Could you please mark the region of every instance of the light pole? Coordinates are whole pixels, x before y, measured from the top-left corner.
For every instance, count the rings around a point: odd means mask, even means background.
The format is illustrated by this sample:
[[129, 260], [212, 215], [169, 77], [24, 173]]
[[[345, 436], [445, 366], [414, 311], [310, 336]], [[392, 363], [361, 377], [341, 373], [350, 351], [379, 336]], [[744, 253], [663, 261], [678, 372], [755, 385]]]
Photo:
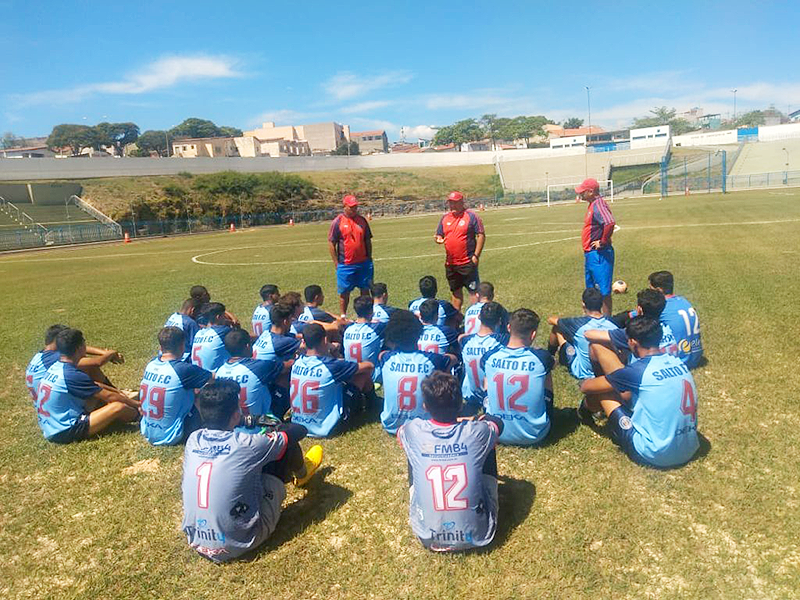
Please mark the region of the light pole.
[[731, 91], [733, 95], [733, 120], [735, 123], [736, 119], [736, 94], [738, 90], [739, 89], [733, 89]]
[[590, 86], [585, 86], [587, 94], [587, 101], [588, 123], [588, 132], [586, 137], [585, 152], [585, 177], [588, 177], [588, 144], [592, 129], [591, 124], [591, 116], [590, 93]]
[[165, 131], [165, 137], [166, 147], [165, 149], [166, 153], [166, 157], [170, 157], [169, 141], [168, 137], [168, 133], [169, 132]]
[[788, 181], [789, 159], [789, 153], [788, 151], [785, 147], [781, 149], [786, 153], [785, 173], [784, 176], [784, 185], [788, 185]]

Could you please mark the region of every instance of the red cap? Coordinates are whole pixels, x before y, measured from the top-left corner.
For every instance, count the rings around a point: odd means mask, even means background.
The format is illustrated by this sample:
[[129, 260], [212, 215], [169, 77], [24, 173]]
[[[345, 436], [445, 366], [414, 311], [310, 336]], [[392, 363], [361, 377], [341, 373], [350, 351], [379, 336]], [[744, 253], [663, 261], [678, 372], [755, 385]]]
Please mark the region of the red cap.
[[350, 207], [354, 207], [358, 206], [358, 202], [355, 196], [353, 195], [348, 195], [344, 196], [343, 201], [344, 206]]
[[448, 196], [448, 201], [456, 202], [463, 201], [464, 197], [462, 193], [458, 191], [452, 191]]
[[589, 190], [599, 191], [599, 185], [596, 179], [591, 178], [587, 178], [577, 187], [575, 188], [575, 192], [579, 194]]

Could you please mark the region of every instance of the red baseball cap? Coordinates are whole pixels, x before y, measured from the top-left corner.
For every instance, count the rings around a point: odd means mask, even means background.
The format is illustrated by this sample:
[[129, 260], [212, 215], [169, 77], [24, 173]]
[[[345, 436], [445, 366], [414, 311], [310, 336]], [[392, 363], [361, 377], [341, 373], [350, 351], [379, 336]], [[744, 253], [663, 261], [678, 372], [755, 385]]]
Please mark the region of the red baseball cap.
[[448, 201], [455, 202], [463, 201], [464, 197], [462, 193], [458, 191], [452, 191], [448, 196]]
[[344, 196], [343, 201], [344, 206], [350, 207], [354, 207], [358, 206], [358, 201], [354, 195], [348, 195]]
[[590, 190], [599, 191], [599, 185], [596, 179], [591, 178], [587, 178], [577, 187], [575, 188], [575, 192], [579, 194]]

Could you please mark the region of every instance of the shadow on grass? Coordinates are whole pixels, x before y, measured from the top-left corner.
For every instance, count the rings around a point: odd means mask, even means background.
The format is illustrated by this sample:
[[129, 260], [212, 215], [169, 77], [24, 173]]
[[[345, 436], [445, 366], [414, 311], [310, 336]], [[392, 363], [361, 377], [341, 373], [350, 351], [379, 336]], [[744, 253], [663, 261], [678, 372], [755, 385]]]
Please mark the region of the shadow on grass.
[[698, 432], [699, 448], [693, 460], [702, 460], [710, 453], [712, 446], [710, 442], [703, 434]]
[[477, 549], [477, 553], [490, 552], [503, 545], [511, 534], [529, 515], [535, 500], [536, 492], [535, 485], [530, 481], [499, 475], [498, 498], [499, 504], [497, 529], [494, 541], [487, 548]]
[[547, 447], [557, 443], [577, 430], [579, 423], [575, 409], [571, 407], [565, 407], [563, 408], [554, 408], [551, 418], [551, 429], [544, 441], [536, 447], [541, 448]]

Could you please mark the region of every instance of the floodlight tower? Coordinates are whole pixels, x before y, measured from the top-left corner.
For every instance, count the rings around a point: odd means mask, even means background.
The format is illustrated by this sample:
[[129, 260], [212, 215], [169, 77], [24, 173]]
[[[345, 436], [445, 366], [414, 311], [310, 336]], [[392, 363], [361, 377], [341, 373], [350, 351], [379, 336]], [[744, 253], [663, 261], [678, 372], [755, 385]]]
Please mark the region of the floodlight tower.
[[731, 91], [733, 95], [733, 120], [735, 123], [736, 119], [736, 94], [738, 90], [739, 89], [732, 89]]

